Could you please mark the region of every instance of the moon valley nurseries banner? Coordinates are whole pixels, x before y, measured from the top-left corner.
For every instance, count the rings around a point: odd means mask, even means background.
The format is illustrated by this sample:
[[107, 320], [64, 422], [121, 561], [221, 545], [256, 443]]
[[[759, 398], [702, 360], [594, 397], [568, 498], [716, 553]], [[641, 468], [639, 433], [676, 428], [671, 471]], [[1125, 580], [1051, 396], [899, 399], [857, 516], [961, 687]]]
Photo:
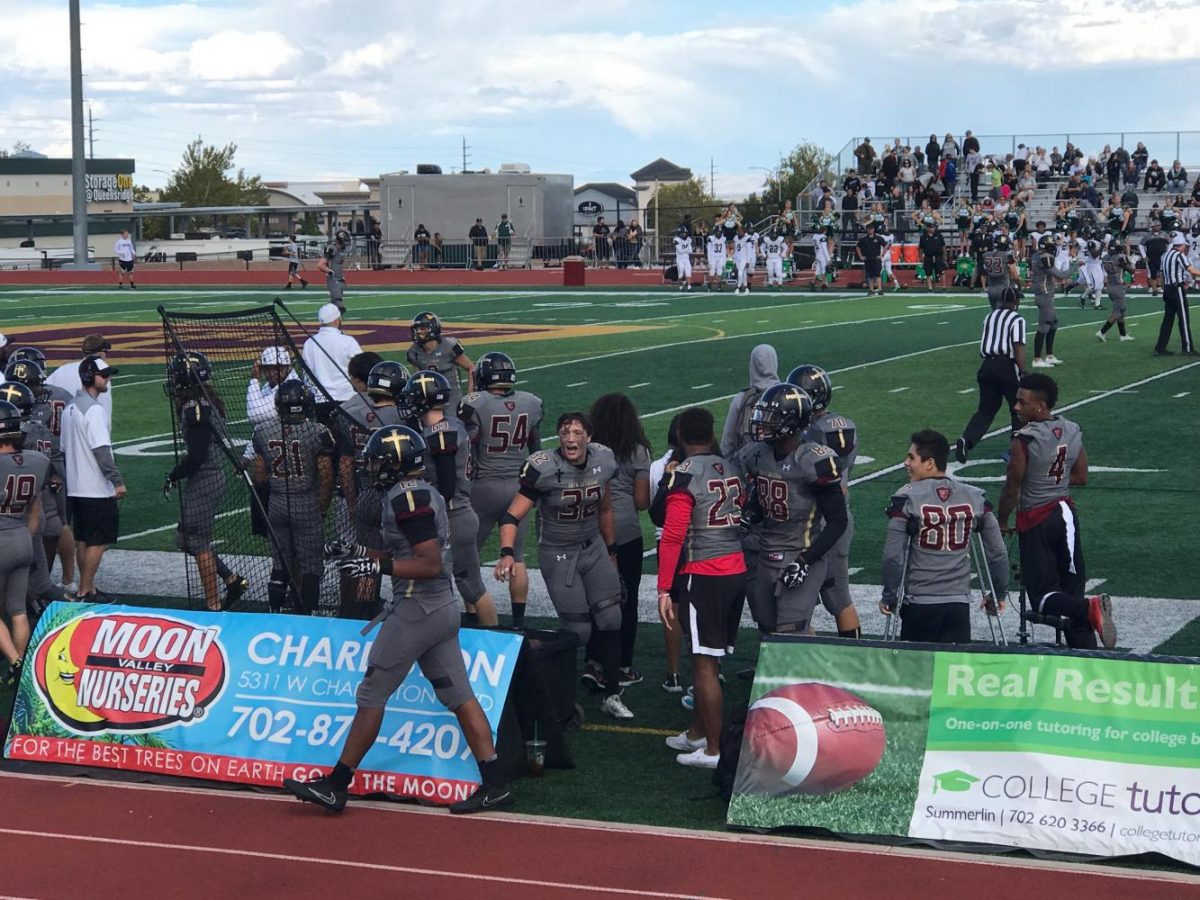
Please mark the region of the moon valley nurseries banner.
[[[55, 602], [38, 622], [28, 649], [4, 751], [8, 758], [115, 768], [261, 785], [278, 785], [284, 777], [303, 777], [332, 768], [355, 713], [355, 690], [366, 669], [372, 639], [358, 634], [362, 622], [280, 615], [197, 612]], [[437, 699], [431, 686], [416, 666], [388, 703], [381, 733], [356, 774], [352, 793], [389, 792], [448, 804], [467, 795], [479, 781], [479, 771], [456, 719]], [[495, 735], [522, 640], [510, 633], [464, 630], [459, 633], [468, 675]]]
[[915, 649], [903, 646], [769, 639], [762, 645], [728, 822], [751, 828], [818, 827], [844, 834], [888, 835], [1112, 856], [1156, 852], [1200, 866], [1200, 666], [1194, 661], [1117, 656]]

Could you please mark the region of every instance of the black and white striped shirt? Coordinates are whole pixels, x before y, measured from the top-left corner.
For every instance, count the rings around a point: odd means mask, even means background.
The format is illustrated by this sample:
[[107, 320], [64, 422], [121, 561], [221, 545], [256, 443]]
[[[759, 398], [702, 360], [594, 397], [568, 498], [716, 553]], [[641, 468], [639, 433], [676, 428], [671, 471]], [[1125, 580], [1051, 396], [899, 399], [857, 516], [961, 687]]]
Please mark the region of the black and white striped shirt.
[[1186, 284], [1189, 261], [1183, 248], [1172, 246], [1163, 256], [1161, 262], [1161, 272], [1164, 286], [1172, 286]]
[[980, 354], [984, 357], [996, 356], [1015, 359], [1015, 345], [1026, 343], [1026, 323], [1022, 316], [1015, 310], [1000, 308], [992, 311], [985, 317], [980, 345]]

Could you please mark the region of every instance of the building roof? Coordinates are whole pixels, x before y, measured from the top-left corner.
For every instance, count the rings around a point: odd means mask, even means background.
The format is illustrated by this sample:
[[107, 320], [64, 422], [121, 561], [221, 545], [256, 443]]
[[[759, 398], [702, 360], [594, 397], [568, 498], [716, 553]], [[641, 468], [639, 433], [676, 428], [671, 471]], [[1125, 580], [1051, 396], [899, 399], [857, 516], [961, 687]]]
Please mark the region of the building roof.
[[577, 195], [589, 189], [613, 198], [632, 202], [636, 201], [636, 192], [627, 186], [613, 182], [604, 182], [600, 183], [587, 183], [575, 188], [574, 193]]
[[[70, 175], [72, 171], [72, 160], [68, 158], [54, 158], [18, 156], [0, 157], [0, 174], [9, 175]], [[114, 158], [91, 158], [85, 160], [85, 172], [93, 174], [132, 174], [135, 170], [135, 163], [134, 159]]]
[[661, 157], [631, 174], [631, 178], [636, 182], [663, 181], [669, 182], [688, 181], [693, 175], [690, 169], [681, 167]]

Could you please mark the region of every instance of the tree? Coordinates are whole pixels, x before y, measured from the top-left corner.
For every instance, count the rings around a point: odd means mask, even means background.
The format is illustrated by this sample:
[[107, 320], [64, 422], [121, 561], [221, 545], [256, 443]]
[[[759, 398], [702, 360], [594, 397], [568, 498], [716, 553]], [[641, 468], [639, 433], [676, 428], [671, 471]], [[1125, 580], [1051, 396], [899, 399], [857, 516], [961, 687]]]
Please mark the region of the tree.
[[0, 148], [0, 158], [19, 155], [32, 149], [30, 144], [21, 140], [16, 140], [13, 145], [12, 152]]
[[758, 222], [776, 213], [782, 208], [784, 200], [791, 199], [796, 207], [800, 207], [800, 196], [814, 180], [829, 174], [834, 157], [822, 147], [810, 142], [802, 142], [781, 160], [776, 172], [766, 177], [761, 193], [755, 193], [748, 196], [741, 206], [742, 213], [748, 221]]
[[661, 185], [655, 198], [648, 202], [646, 213], [647, 229], [653, 229], [657, 225], [658, 235], [669, 235], [673, 233], [686, 214], [691, 214], [693, 219], [708, 218], [716, 215], [725, 202], [710, 195], [702, 179], [694, 177], [687, 181]]
[[247, 177], [243, 169], [237, 169], [235, 178], [228, 174], [234, 170], [235, 143], [221, 148], [205, 145], [199, 137], [186, 147], [181, 164], [172, 174], [159, 199], [165, 201], [178, 201], [185, 207], [267, 205], [267, 190], [258, 175]]

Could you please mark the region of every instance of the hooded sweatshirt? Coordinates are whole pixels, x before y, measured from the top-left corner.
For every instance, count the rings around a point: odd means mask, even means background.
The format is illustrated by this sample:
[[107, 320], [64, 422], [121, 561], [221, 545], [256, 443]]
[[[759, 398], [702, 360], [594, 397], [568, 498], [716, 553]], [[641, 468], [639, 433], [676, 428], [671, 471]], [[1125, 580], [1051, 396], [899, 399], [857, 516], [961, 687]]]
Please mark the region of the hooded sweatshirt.
[[749, 442], [748, 425], [754, 404], [766, 389], [779, 382], [777, 352], [770, 344], [759, 344], [752, 350], [749, 363], [749, 387], [735, 395], [731, 402], [721, 437], [720, 446], [723, 457], [730, 458], [744, 445]]

